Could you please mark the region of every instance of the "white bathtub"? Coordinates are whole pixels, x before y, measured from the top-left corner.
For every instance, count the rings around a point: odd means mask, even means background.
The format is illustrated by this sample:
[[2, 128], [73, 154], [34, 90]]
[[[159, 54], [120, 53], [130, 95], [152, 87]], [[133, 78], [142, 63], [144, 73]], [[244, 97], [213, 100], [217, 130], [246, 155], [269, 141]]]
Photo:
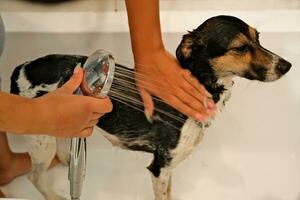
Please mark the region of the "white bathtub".
[[[212, 200], [300, 200], [300, 81], [300, 28], [299, 24], [300, 16], [299, 6], [297, 9], [286, 8], [282, 9], [262, 10], [254, 8], [249, 11], [243, 9], [219, 11], [212, 10], [199, 12], [184, 10], [177, 11], [173, 7], [172, 12], [163, 9], [162, 17], [165, 45], [173, 53], [185, 30], [193, 29], [210, 16], [218, 14], [229, 14], [238, 16], [258, 28], [261, 32], [261, 43], [266, 47], [282, 56], [294, 65], [287, 75], [275, 83], [265, 83], [251, 82], [238, 78], [234, 87], [231, 100], [227, 105], [225, 109], [217, 118], [211, 128], [207, 130], [204, 140], [190, 158], [175, 169], [174, 178], [174, 199], [187, 200], [207, 199]], [[34, 11], [21, 9], [17, 13], [5, 6], [6, 10], [3, 16], [8, 28], [7, 41], [5, 51], [0, 63], [3, 79], [4, 90], [8, 90], [10, 75], [14, 67], [27, 60], [33, 59], [46, 54], [57, 53], [88, 54], [99, 48], [109, 49], [120, 62], [132, 67], [132, 58], [126, 18], [124, 12], [115, 13], [110, 11], [93, 13], [78, 11], [44, 13], [40, 10]], [[150, 162], [152, 157], [148, 154], [121, 150], [111, 146], [96, 130], [94, 135], [89, 139], [88, 166], [83, 199], [130, 200], [149, 200], [153, 198], [150, 178], [148, 172], [145, 168]], [[23, 176], [15, 180], [10, 184], [1, 189], [10, 197], [38, 200], [43, 199], [27, 179]], [[68, 197], [67, 167], [59, 166], [50, 170], [46, 178], [48, 183], [60, 193]], [[13, 149], [21, 151], [27, 148], [22, 137], [10, 135], [10, 141]]]

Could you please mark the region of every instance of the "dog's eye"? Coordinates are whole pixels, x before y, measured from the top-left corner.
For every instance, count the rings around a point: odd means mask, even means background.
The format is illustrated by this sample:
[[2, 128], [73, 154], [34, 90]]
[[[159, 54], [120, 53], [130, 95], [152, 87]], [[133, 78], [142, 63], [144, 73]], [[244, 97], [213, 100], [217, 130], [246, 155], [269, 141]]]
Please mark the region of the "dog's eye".
[[233, 48], [232, 50], [237, 51], [235, 52], [243, 53], [248, 51], [249, 50], [249, 46], [247, 45], [241, 45], [243, 46]]

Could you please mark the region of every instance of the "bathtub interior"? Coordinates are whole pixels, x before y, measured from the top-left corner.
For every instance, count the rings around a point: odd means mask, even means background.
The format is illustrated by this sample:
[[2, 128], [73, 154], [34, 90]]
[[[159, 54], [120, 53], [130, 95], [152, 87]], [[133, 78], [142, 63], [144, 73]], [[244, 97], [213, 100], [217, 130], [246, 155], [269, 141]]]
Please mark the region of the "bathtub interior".
[[[223, 112], [217, 117], [212, 126], [206, 131], [204, 139], [196, 149], [192, 156], [174, 169], [173, 186], [174, 200], [194, 200], [199, 199], [222, 200], [300, 200], [300, 128], [299, 124], [300, 114], [300, 92], [299, 88], [300, 62], [300, 32], [297, 27], [292, 26], [295, 21], [300, 20], [297, 8], [284, 16], [288, 19], [281, 22], [285, 26], [278, 28], [276, 21], [272, 18], [265, 19], [273, 22], [268, 29], [264, 28], [263, 23], [254, 19], [265, 18], [261, 11], [235, 11], [251, 21], [262, 28], [260, 42], [267, 48], [277, 53], [291, 62], [293, 66], [286, 76], [276, 82], [268, 83], [252, 82], [236, 77], [231, 99], [227, 104]], [[24, 62], [47, 54], [56, 53], [79, 54], [87, 55], [99, 48], [107, 49], [113, 53], [117, 61], [129, 67], [133, 67], [132, 56], [130, 45], [130, 37], [127, 31], [114, 30], [93, 32], [94, 27], [89, 30], [60, 30], [45, 29], [39, 30], [35, 28], [30, 32], [25, 24], [17, 30], [9, 17], [16, 13], [9, 11], [4, 14], [4, 20], [9, 22], [5, 51], [0, 62], [4, 90], [9, 91], [9, 79], [14, 67]], [[87, 175], [84, 188], [83, 199], [138, 200], [148, 200], [153, 199], [151, 180], [147, 168], [153, 156], [145, 153], [126, 151], [112, 146], [101, 134], [99, 130], [95, 130], [94, 134], [88, 141], [88, 162]], [[1, 189], [10, 197], [42, 200], [41, 196], [23, 175]], [[68, 197], [68, 191], [67, 168], [60, 165], [50, 170], [46, 176], [47, 183], [59, 193]], [[163, 34], [166, 47], [170, 52], [174, 52], [184, 32], [188, 27], [180, 32], [175, 28], [169, 27]], [[24, 137], [10, 134], [9, 137], [11, 146], [14, 151], [25, 151], [29, 148], [26, 144]], [[28, 17], [33, 13], [27, 12], [23, 16], [29, 24]], [[231, 14], [231, 11], [222, 11], [221, 14]], [[253, 19], [251, 12], [259, 14]], [[206, 12], [207, 16], [215, 13]], [[198, 26], [204, 19], [200, 18]]]

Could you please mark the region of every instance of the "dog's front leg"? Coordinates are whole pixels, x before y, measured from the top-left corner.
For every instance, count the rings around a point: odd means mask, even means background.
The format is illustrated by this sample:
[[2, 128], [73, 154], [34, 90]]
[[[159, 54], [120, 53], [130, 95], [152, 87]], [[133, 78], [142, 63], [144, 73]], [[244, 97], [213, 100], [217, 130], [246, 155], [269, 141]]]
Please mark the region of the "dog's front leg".
[[48, 169], [52, 161], [56, 154], [56, 139], [55, 137], [47, 136], [32, 136], [28, 138], [29, 140], [30, 148], [29, 153], [31, 158], [32, 164], [32, 170], [29, 174], [28, 178], [42, 195], [44, 196], [46, 200], [66, 200], [66, 199], [56, 194], [55, 193], [45, 182], [43, 177], [45, 173]]
[[152, 178], [153, 190], [154, 190], [155, 200], [171, 200], [171, 176], [172, 172], [170, 168], [162, 168], [158, 177], [157, 177], [152, 174], [151, 173]]
[[57, 138], [56, 142], [57, 150], [56, 154], [59, 160], [63, 165], [67, 166], [69, 165], [70, 157], [70, 146], [69, 148], [70, 139], [67, 139]]

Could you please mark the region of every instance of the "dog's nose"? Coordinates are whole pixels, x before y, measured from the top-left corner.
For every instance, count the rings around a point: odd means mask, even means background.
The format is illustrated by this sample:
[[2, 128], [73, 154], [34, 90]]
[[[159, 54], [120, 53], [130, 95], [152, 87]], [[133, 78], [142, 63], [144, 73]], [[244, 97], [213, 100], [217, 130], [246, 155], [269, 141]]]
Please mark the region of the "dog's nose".
[[291, 67], [291, 63], [290, 63], [287, 61], [283, 59], [280, 59], [276, 67], [277, 71], [282, 74], [284, 74], [289, 71], [289, 70]]

